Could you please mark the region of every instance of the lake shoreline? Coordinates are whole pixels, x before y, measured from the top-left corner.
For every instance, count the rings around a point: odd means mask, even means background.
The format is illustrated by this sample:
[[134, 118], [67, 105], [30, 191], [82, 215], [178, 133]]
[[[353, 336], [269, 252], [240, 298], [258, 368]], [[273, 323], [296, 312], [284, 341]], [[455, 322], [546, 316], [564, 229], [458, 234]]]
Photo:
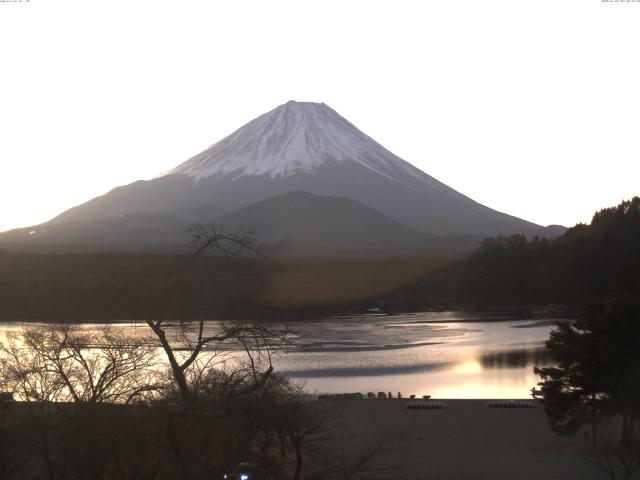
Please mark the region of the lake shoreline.
[[[533, 373], [533, 366], [547, 364], [544, 345], [555, 321], [535, 319], [531, 317], [515, 318], [513, 314], [447, 311], [443, 312], [416, 312], [396, 316], [377, 313], [360, 316], [326, 317], [315, 321], [291, 323], [285, 327], [292, 345], [273, 356], [273, 368], [301, 386], [308, 393], [336, 394], [359, 391], [363, 394], [382, 391], [408, 395], [459, 398], [524, 398], [539, 381]], [[110, 323], [123, 334], [147, 338], [151, 332], [144, 322], [123, 321]], [[51, 324], [15, 321], [0, 323], [0, 339], [14, 332], [45, 327]], [[167, 320], [165, 324], [169, 336], [180, 350], [180, 322]], [[85, 322], [77, 327], [87, 332], [100, 331], [106, 323]], [[212, 335], [222, 326], [220, 322], [212, 321], [204, 325], [205, 334]], [[230, 355], [241, 354], [231, 343], [224, 349]], [[197, 325], [185, 323], [183, 327], [192, 332]], [[271, 325], [272, 330], [283, 330], [283, 325], [279, 323]]]
[[[467, 305], [441, 305], [421, 308], [401, 309], [382, 309], [370, 306], [358, 308], [339, 308], [323, 307], [288, 310], [270, 312], [260, 315], [238, 312], [234, 314], [213, 314], [204, 320], [208, 322], [232, 321], [243, 320], [259, 323], [277, 322], [282, 323], [312, 322], [338, 318], [353, 318], [375, 316], [417, 315], [425, 313], [441, 313], [453, 311], [484, 316], [491, 313], [491, 318], [484, 320], [489, 322], [498, 321], [510, 321], [519, 320], [525, 317], [537, 320], [561, 318], [566, 319], [578, 318], [584, 309], [582, 306], [568, 304], [566, 305], [532, 305], [520, 306], [516, 305], [491, 307], [487, 306], [480, 307]], [[68, 317], [64, 320], [57, 317], [21, 317], [13, 315], [5, 317], [0, 316], [0, 323], [23, 323], [27, 324], [46, 323], [58, 324], [115, 323], [140, 323], [144, 324], [149, 317], [132, 316], [106, 318], [98, 316], [90, 319]], [[193, 322], [198, 321], [203, 317], [186, 317], [182, 319], [167, 319], [166, 322]]]

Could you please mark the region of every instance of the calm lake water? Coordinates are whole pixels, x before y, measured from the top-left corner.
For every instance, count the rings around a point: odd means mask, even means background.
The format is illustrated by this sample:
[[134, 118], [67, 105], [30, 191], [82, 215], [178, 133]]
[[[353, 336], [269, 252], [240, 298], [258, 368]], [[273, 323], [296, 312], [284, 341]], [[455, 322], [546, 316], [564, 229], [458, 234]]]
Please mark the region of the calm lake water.
[[[308, 393], [385, 392], [402, 392], [403, 396], [428, 394], [435, 398], [528, 398], [530, 389], [539, 381], [533, 372], [533, 366], [546, 363], [543, 345], [553, 327], [548, 320], [506, 318], [495, 315], [454, 312], [430, 312], [389, 316], [381, 315], [332, 318], [316, 321], [290, 324], [291, 338], [298, 347], [273, 359], [275, 370], [302, 384]], [[133, 335], [144, 335], [148, 331], [143, 323], [118, 323], [117, 328], [124, 328]], [[38, 324], [0, 323], [0, 338], [8, 332]], [[85, 324], [82, 328], [91, 329], [97, 328], [97, 324]], [[214, 329], [218, 323], [210, 322], [209, 328]]]

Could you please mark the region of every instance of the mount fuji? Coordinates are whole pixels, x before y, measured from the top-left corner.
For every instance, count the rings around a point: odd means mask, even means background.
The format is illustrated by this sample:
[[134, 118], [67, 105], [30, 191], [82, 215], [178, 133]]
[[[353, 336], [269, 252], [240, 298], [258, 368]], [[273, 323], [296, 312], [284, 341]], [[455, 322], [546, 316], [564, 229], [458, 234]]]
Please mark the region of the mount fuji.
[[[290, 101], [256, 118], [194, 157], [153, 179], [115, 188], [108, 193], [66, 211], [45, 224], [0, 235], [0, 243], [30, 242], [61, 245], [84, 244], [106, 249], [184, 244], [187, 240], [184, 227], [195, 221], [255, 229], [258, 236], [268, 233], [268, 239], [295, 245], [302, 252], [310, 231], [322, 231], [327, 238], [351, 240], [339, 241], [340, 249], [357, 250], [362, 245], [376, 244], [376, 248], [418, 246], [424, 239], [436, 236], [481, 236], [518, 233], [545, 236], [545, 228], [479, 204], [398, 157], [368, 136], [325, 104]], [[324, 237], [320, 234], [313, 243], [318, 247]], [[339, 213], [354, 212], [349, 219]]]

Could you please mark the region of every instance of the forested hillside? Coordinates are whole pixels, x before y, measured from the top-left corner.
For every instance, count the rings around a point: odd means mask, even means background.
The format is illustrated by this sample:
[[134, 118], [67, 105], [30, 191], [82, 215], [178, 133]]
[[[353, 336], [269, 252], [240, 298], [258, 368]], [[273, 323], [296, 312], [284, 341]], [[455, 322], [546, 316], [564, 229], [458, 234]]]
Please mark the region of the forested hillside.
[[561, 236], [549, 240], [537, 237], [529, 240], [520, 235], [485, 239], [473, 254], [412, 284], [387, 300], [388, 306], [398, 308], [447, 304], [455, 306], [516, 306], [553, 304], [580, 305], [612, 294], [611, 290], [622, 288], [640, 273], [640, 197], [635, 197], [616, 206], [598, 211], [593, 217], [591, 224], [578, 224]]
[[[90, 254], [79, 255], [29, 254], [0, 251], [0, 319], [87, 320], [143, 319], [166, 313], [171, 318], [222, 317], [226, 316], [277, 317], [283, 314], [296, 318], [349, 311], [363, 311], [375, 305], [391, 311], [437, 307], [448, 308], [534, 306], [555, 304], [580, 305], [625, 291], [640, 294], [627, 286], [640, 284], [640, 198], [636, 197], [615, 207], [603, 209], [595, 214], [590, 225], [579, 224], [555, 239], [536, 238], [528, 239], [520, 235], [485, 239], [474, 253], [445, 267], [446, 260], [420, 256], [407, 257], [290, 259], [256, 258], [203, 258], [180, 283], [179, 289], [171, 294], [174, 280], [184, 266], [185, 256], [174, 255]], [[167, 305], [166, 299], [169, 294], [173, 300]]]

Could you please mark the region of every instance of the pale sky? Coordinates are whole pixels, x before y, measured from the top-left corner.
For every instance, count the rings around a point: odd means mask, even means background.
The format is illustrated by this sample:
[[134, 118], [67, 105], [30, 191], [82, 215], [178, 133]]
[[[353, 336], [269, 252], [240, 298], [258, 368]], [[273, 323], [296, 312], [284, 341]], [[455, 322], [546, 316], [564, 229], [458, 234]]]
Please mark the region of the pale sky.
[[595, 0], [476, 1], [254, 1], [77, 1], [33, 0], [14, 3], [0, 0], [0, 230], [36, 224], [121, 184], [152, 178], [189, 158], [255, 117], [289, 100], [324, 102], [397, 155], [480, 203], [540, 224], [558, 223], [570, 226], [579, 221], [589, 221], [594, 211], [640, 193], [640, 2], [618, 3]]

